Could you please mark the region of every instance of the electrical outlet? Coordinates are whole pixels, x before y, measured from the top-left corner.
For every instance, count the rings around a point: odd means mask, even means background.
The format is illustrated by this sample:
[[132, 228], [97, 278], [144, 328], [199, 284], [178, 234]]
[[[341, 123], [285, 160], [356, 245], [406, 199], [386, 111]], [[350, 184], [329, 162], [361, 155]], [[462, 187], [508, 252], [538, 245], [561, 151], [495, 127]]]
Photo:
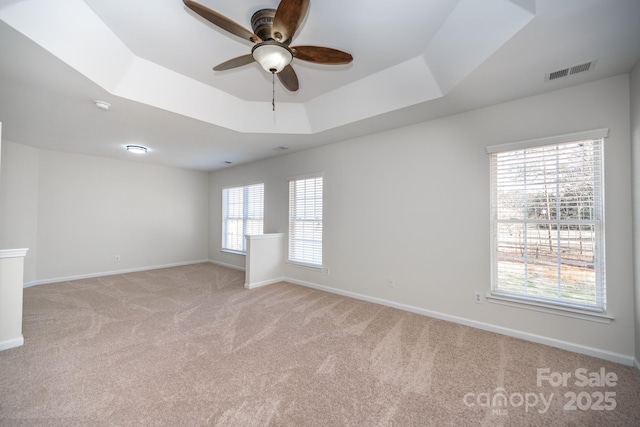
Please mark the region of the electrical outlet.
[[328, 267], [324, 267], [323, 271], [325, 275], [330, 275], [330, 269]]
[[475, 291], [474, 294], [474, 302], [478, 304], [482, 304], [484, 299], [481, 291]]
[[120, 260], [120, 255], [115, 255], [114, 257], [114, 261], [117, 262], [121, 261]]
[[393, 288], [394, 288], [394, 282], [392, 278], [388, 278], [387, 281], [387, 283], [388, 287]]

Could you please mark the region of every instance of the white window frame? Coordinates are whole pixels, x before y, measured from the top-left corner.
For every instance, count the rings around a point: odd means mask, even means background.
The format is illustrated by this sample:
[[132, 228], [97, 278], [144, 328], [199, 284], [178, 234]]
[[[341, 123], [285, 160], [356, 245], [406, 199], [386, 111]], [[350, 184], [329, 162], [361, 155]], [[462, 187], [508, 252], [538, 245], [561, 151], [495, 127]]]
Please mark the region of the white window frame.
[[[605, 248], [604, 227], [604, 213], [605, 209], [604, 190], [604, 140], [608, 135], [608, 129], [599, 129], [589, 131], [538, 139], [491, 146], [486, 148], [487, 153], [491, 156], [491, 292], [487, 299], [491, 302], [530, 309], [538, 311], [555, 313], [577, 318], [607, 323], [613, 318], [606, 314]], [[519, 151], [547, 146], [557, 146], [569, 143], [575, 143], [588, 140], [600, 140], [600, 156], [595, 162], [595, 168], [593, 183], [596, 194], [595, 213], [594, 218], [590, 221], [595, 229], [594, 248], [595, 301], [591, 303], [580, 303], [568, 300], [559, 296], [555, 298], [549, 298], [516, 291], [509, 292], [500, 287], [498, 280], [498, 223], [511, 220], [498, 220], [498, 187], [496, 171], [498, 153]], [[562, 277], [561, 268], [563, 262], [562, 251], [558, 251], [558, 281]], [[515, 219], [516, 223], [527, 224], [527, 219], [520, 220]], [[524, 261], [526, 267], [527, 261], [525, 256]], [[558, 236], [558, 242], [562, 241]]]
[[[288, 263], [300, 266], [321, 269], [323, 265], [323, 214], [324, 184], [323, 175], [319, 173], [292, 177], [288, 178], [289, 186], [289, 216], [288, 239]], [[305, 182], [303, 185], [314, 185], [313, 194], [307, 193], [312, 197], [308, 198], [296, 191], [296, 184]], [[305, 206], [301, 206], [301, 202], [305, 202]], [[314, 186], [320, 185], [319, 189]]]
[[[223, 188], [222, 193], [222, 232], [221, 251], [239, 254], [246, 254], [246, 240], [243, 236], [250, 235], [263, 234], [264, 220], [264, 183], [260, 183], [243, 186], [239, 186]], [[231, 217], [229, 203], [229, 199], [231, 191], [242, 192], [241, 213]], [[242, 245], [238, 245], [237, 237], [235, 242], [230, 242], [230, 238], [234, 233], [230, 232], [231, 225], [231, 221], [241, 221], [242, 235], [240, 239]], [[251, 196], [252, 190], [258, 190], [257, 199]], [[257, 221], [261, 224], [258, 225], [248, 225]], [[258, 206], [252, 206], [256, 202]], [[255, 213], [259, 213], [256, 217]]]

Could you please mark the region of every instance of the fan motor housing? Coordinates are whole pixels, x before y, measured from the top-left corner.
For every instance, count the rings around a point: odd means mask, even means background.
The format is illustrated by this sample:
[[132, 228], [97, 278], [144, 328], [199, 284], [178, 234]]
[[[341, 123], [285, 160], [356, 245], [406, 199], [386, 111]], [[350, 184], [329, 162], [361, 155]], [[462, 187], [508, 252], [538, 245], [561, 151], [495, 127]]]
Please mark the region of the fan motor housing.
[[[254, 33], [258, 36], [263, 40], [275, 39], [272, 33], [273, 22], [276, 11], [276, 9], [270, 9], [268, 8], [259, 10], [254, 13], [251, 18], [251, 25]], [[291, 40], [283, 41], [284, 44], [289, 44]]]

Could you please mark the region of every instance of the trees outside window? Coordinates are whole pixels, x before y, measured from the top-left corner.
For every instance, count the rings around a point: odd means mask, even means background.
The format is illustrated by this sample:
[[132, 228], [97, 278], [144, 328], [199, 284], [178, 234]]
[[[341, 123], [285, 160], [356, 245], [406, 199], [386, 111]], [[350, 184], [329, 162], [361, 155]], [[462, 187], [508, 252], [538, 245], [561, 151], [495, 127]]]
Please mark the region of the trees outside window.
[[581, 140], [491, 153], [492, 225], [492, 294], [603, 312], [605, 307], [604, 254], [603, 139]]

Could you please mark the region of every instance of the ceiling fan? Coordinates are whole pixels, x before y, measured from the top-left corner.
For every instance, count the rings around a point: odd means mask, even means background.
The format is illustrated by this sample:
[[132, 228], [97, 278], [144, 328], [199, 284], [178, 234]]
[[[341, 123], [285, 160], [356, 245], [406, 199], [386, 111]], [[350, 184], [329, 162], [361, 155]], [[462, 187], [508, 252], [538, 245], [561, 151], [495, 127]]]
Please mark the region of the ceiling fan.
[[289, 46], [296, 31], [307, 13], [309, 5], [309, 0], [281, 0], [277, 9], [261, 9], [254, 13], [251, 19], [252, 32], [230, 19], [200, 3], [190, 0], [183, 0], [185, 5], [196, 13], [215, 25], [233, 34], [254, 44], [250, 54], [243, 55], [226, 61], [214, 67], [213, 71], [222, 71], [246, 65], [256, 61], [267, 71], [277, 76], [285, 88], [293, 92], [297, 91], [299, 87], [298, 78], [290, 62], [295, 58], [301, 60], [315, 63], [336, 65], [350, 63], [353, 59], [352, 55], [342, 51], [326, 47], [316, 46]]

